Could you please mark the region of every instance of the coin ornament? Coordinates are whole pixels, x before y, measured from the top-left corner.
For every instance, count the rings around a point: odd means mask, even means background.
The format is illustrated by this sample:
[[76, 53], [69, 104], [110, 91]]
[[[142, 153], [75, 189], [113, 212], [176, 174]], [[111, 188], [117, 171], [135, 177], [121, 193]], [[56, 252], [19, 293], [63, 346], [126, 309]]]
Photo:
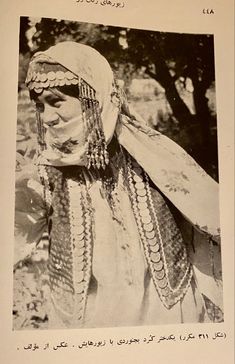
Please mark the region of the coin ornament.
[[168, 277], [168, 271], [164, 255], [163, 242], [160, 228], [154, 208], [148, 177], [138, 164], [137, 162], [129, 158], [127, 163], [128, 167], [127, 175], [130, 188], [134, 214], [144, 250], [146, 260], [149, 266], [152, 279], [159, 296], [165, 307], [169, 309], [171, 307], [177, 302], [175, 298], [175, 293], [171, 287]]
[[81, 181], [75, 181], [70, 179], [68, 182], [70, 201], [70, 213], [71, 235], [73, 243], [73, 281], [75, 296], [75, 313], [77, 321], [82, 321], [84, 317], [88, 291], [88, 287], [91, 275], [91, 263], [92, 265], [91, 252], [92, 239], [91, 228], [91, 217], [89, 213], [86, 212], [89, 210], [85, 207], [88, 202], [86, 198], [86, 193], [84, 197], [83, 185], [82, 185]]
[[38, 72], [34, 72], [29, 68], [27, 75], [25, 83], [30, 90], [34, 90], [36, 93], [40, 93], [45, 89], [56, 87], [61, 87], [67, 85], [67, 86], [72, 85], [81, 85], [81, 78], [69, 71], [50, 71], [46, 73], [43, 69], [43, 68]]

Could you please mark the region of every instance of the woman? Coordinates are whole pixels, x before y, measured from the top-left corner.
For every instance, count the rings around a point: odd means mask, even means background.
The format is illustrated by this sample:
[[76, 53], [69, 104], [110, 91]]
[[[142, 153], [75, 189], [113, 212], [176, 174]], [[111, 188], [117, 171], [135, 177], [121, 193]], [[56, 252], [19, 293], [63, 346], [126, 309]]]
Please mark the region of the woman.
[[[88, 46], [72, 42], [62, 42], [44, 52], [35, 53], [30, 63], [26, 81], [31, 97], [36, 104], [39, 152], [37, 162], [40, 184], [36, 183], [32, 176], [21, 175], [19, 186], [27, 186], [32, 207], [30, 213], [26, 211], [28, 217], [29, 233], [22, 233], [21, 227], [23, 210], [22, 191], [21, 187], [16, 192], [16, 239], [36, 244], [47, 227], [50, 241], [48, 266], [51, 295], [51, 311], [49, 315], [49, 323], [51, 328], [74, 327], [92, 327], [192, 322], [221, 321], [221, 283], [212, 276], [212, 264], [202, 266], [201, 255], [210, 252], [210, 241], [219, 239], [218, 186], [196, 163], [185, 151], [166, 137], [146, 126], [139, 116], [129, 108], [123, 93], [116, 85], [112, 71], [107, 61], [95, 50]], [[19, 200], [20, 218], [17, 213]]]

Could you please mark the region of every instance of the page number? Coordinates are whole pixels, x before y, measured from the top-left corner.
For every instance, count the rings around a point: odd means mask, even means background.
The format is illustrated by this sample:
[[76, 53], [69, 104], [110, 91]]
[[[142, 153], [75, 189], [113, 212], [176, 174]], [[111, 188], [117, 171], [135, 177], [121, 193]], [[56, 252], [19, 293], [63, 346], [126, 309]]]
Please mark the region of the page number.
[[215, 14], [215, 13], [214, 9], [210, 8], [204, 8], [202, 12], [203, 12], [204, 15], [208, 15]]

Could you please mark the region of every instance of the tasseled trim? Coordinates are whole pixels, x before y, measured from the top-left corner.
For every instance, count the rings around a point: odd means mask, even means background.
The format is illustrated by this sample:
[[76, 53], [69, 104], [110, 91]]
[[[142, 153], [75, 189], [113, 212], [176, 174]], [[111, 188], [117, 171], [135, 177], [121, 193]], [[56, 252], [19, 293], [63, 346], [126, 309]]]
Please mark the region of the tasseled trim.
[[104, 169], [109, 162], [109, 156], [107, 150], [107, 145], [105, 139], [101, 117], [101, 113], [99, 103], [96, 98], [95, 94], [95, 90], [89, 85], [85, 81], [81, 80], [81, 84], [79, 86], [79, 97], [82, 103], [83, 117], [84, 124], [87, 131], [87, 147], [86, 151], [87, 161], [87, 167], [88, 169], [92, 167], [95, 168], [100, 169], [100, 168]]

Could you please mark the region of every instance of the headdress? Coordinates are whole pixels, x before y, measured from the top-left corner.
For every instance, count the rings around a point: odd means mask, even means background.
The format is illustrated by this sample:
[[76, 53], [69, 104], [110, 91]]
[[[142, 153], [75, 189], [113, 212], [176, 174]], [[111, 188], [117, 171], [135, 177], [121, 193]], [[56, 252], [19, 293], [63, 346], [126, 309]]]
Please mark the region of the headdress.
[[[45, 89], [68, 86], [72, 85], [77, 87], [77, 96], [81, 102], [82, 108], [83, 119], [85, 126], [87, 138], [88, 138], [86, 148], [86, 165], [89, 169], [91, 166], [99, 169], [100, 167], [105, 168], [109, 161], [106, 143], [101, 119], [99, 102], [96, 97], [96, 92], [94, 88], [81, 77], [70, 71], [47, 55], [39, 53], [32, 60], [27, 74], [26, 83], [29, 89], [34, 91], [36, 94], [40, 94]], [[38, 140], [42, 150], [52, 145], [47, 145], [45, 137], [45, 132], [40, 117], [40, 110], [37, 110], [38, 136]], [[65, 142], [71, 142], [69, 139], [63, 143], [57, 143], [53, 143], [53, 152], [59, 155], [59, 159], [67, 158], [63, 154], [69, 153], [70, 151]], [[57, 153], [55, 151], [55, 145], [56, 147]]]

